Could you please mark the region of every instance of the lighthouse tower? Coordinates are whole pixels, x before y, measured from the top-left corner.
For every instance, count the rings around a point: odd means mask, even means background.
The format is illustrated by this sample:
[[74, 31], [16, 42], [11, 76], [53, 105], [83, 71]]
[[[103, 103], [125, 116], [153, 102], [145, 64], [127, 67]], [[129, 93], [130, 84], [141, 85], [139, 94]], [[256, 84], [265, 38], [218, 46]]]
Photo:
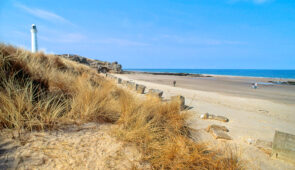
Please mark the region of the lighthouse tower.
[[37, 36], [37, 29], [35, 24], [33, 24], [31, 30], [31, 49], [33, 53], [37, 52], [38, 51]]

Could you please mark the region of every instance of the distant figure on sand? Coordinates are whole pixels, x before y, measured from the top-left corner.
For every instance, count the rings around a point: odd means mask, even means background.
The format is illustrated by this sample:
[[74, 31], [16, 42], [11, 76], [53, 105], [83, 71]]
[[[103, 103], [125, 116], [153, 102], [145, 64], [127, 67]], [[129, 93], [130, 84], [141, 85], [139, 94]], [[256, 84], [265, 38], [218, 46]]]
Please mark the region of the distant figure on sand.
[[256, 81], [255, 83], [252, 83], [252, 87], [253, 89], [257, 89], [258, 85]]
[[176, 83], [175, 79], [173, 82], [173, 86], [175, 87]]

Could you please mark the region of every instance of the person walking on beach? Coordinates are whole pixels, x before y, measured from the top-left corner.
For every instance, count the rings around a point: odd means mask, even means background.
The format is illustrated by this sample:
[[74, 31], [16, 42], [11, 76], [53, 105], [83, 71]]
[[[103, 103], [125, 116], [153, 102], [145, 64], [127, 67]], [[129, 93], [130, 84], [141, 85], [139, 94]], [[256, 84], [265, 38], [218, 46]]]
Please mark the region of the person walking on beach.
[[174, 79], [173, 84], [174, 88], [176, 85], [176, 81]]
[[257, 89], [258, 85], [256, 81], [255, 83], [252, 83], [252, 87], [253, 89]]

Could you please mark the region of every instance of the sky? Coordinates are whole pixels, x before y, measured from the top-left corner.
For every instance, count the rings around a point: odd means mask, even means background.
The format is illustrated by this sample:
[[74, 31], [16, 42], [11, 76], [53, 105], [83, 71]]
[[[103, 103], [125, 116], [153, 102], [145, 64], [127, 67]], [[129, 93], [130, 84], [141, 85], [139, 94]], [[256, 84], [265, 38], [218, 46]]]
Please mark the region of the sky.
[[30, 50], [30, 29], [32, 24], [37, 24], [39, 49], [46, 53], [63, 54], [75, 54], [104, 61], [117, 61], [122, 64], [124, 68], [157, 68], [216, 69], [295, 69], [295, 0], [289, 0], [123, 0], [69, 0], [65, 1], [57, 0], [0, 0], [0, 42], [10, 44]]

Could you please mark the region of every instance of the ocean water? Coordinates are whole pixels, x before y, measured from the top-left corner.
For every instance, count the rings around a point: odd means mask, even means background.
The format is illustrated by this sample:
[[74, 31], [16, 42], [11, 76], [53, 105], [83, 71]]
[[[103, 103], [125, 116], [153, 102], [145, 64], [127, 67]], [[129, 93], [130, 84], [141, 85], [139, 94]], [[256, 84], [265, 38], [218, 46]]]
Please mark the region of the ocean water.
[[257, 77], [279, 78], [295, 79], [295, 70], [272, 70], [254, 69], [125, 69], [129, 71], [134, 71], [153, 72], [159, 72], [178, 73], [184, 73], [203, 74], [221, 75], [238, 76]]

